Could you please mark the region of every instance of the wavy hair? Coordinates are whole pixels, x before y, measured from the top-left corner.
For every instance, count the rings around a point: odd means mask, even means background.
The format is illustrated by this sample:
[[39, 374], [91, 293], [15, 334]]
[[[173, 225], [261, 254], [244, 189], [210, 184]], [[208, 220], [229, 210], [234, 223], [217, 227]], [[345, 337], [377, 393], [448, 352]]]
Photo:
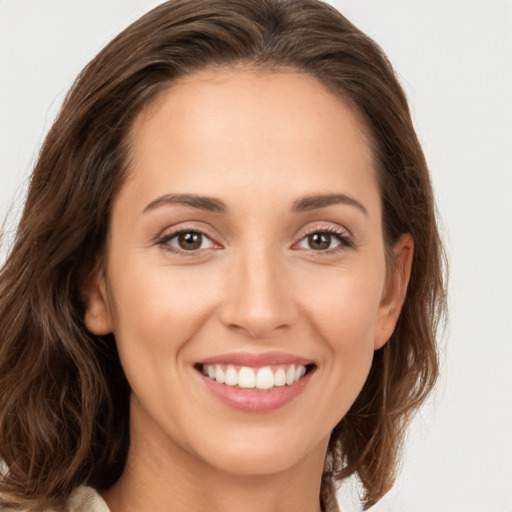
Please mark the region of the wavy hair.
[[383, 234], [388, 250], [403, 232], [412, 234], [415, 250], [411, 279], [401, 315], [390, 341], [377, 351], [365, 386], [348, 413], [332, 432], [322, 486], [322, 503], [334, 498], [335, 483], [356, 472], [364, 487], [365, 509], [380, 499], [392, 487], [405, 426], [431, 390], [439, 373], [436, 345], [437, 327], [445, 311], [444, 261], [429, 172], [413, 126], [406, 98], [389, 62], [379, 47], [331, 6], [316, 0], [171, 0], [150, 11], [110, 42], [78, 76], [45, 140], [31, 178], [27, 199], [13, 246], [0, 274], [0, 455], [8, 469], [0, 481], [1, 505], [33, 511], [49, 506], [59, 509], [73, 488], [85, 483], [101, 489], [113, 485], [123, 470], [128, 444], [129, 388], [120, 365], [112, 336], [96, 337], [85, 328], [81, 286], [85, 275], [101, 262], [105, 250], [112, 200], [127, 174], [129, 153], [127, 137], [136, 115], [177, 79], [205, 67], [247, 65], [263, 70], [290, 69], [313, 76], [358, 111], [371, 142], [383, 206]]

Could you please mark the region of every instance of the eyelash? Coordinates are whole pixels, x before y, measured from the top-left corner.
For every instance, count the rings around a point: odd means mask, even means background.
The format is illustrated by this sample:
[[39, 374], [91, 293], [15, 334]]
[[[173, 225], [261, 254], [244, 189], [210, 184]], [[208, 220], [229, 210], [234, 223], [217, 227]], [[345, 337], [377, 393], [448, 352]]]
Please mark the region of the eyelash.
[[[333, 254], [347, 249], [351, 249], [355, 248], [355, 243], [351, 236], [345, 231], [328, 226], [330, 227], [322, 227], [313, 229], [302, 236], [300, 240], [293, 245], [298, 245], [309, 237], [316, 234], [326, 234], [330, 236], [334, 236], [339, 243], [336, 247], [323, 250], [305, 249], [320, 256]], [[175, 238], [185, 234], [196, 234], [207, 239], [212, 245], [220, 247], [207, 233], [198, 229], [193, 228], [189, 229], [180, 229], [164, 235], [156, 240], [156, 244], [160, 246], [165, 250], [173, 253], [188, 256], [195, 256], [202, 249], [190, 250], [179, 249], [170, 245], [169, 242]]]
[[306, 249], [315, 254], [315, 255], [324, 256], [330, 255], [347, 249], [351, 249], [355, 248], [355, 243], [353, 239], [346, 231], [330, 226], [324, 227], [317, 227], [306, 233], [295, 245], [299, 244], [311, 236], [317, 234], [326, 234], [334, 237], [340, 244], [336, 247], [324, 250]]
[[170, 233], [166, 234], [156, 240], [156, 244], [160, 246], [165, 250], [173, 253], [185, 256], [192, 256], [196, 255], [202, 249], [192, 250], [185, 250], [174, 247], [169, 244], [170, 241], [182, 235], [189, 234], [194, 234], [199, 235], [207, 240], [215, 246], [220, 246], [214, 242], [210, 236], [203, 231], [193, 228], [189, 229], [183, 228]]

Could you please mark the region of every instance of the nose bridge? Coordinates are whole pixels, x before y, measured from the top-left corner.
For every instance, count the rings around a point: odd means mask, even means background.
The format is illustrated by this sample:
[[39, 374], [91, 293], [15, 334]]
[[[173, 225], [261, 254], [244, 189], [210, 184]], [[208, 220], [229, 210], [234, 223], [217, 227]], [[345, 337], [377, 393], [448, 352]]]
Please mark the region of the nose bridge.
[[244, 250], [241, 250], [235, 255], [232, 268], [230, 269], [228, 282], [222, 314], [222, 320], [226, 325], [244, 330], [250, 337], [265, 337], [270, 335], [278, 328], [289, 326], [294, 322], [296, 316], [293, 295], [284, 262], [275, 249], [269, 244], [260, 244], [256, 247], [252, 244]]

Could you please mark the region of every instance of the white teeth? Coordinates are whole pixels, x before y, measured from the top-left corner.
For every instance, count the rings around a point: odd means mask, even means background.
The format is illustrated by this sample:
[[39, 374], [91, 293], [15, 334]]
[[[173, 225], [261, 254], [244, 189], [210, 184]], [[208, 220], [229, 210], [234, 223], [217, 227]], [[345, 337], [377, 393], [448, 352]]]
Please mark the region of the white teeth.
[[225, 383], [225, 374], [221, 366], [220, 365], [216, 365], [215, 368], [215, 377], [214, 377], [217, 382], [222, 384]]
[[279, 368], [276, 372], [274, 376], [274, 384], [279, 387], [284, 386], [286, 383], [286, 374], [283, 368]]
[[271, 389], [274, 385], [274, 375], [270, 367], [264, 367], [259, 369], [257, 373], [256, 384], [256, 388], [263, 390], [267, 389]]
[[231, 386], [236, 386], [238, 383], [238, 373], [233, 366], [228, 366], [225, 373], [225, 384]]
[[241, 367], [238, 374], [238, 384], [240, 388], [254, 388], [256, 384], [256, 379], [255, 372], [251, 368], [245, 367]]
[[293, 383], [295, 380], [295, 367], [296, 366], [292, 365], [288, 368], [286, 375], [286, 384], [289, 385], [293, 384]]
[[277, 387], [281, 387], [287, 385], [291, 385], [300, 380], [306, 373], [306, 367], [302, 365], [286, 365], [273, 367], [267, 366], [256, 369], [250, 367], [242, 366], [237, 370], [232, 364], [226, 367], [218, 364], [216, 365], [203, 365], [203, 374], [221, 384], [225, 384], [229, 386], [237, 386], [244, 389], [268, 390]]
[[302, 366], [298, 365], [295, 371], [295, 381], [301, 380], [299, 379], [304, 376], [306, 372], [306, 370], [304, 366]]

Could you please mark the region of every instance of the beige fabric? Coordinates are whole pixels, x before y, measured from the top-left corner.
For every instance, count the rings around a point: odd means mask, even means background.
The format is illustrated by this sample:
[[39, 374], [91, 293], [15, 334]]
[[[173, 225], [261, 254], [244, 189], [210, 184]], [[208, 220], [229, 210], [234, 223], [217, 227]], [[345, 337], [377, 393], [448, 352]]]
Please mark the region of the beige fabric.
[[[83, 486], [76, 489], [69, 498], [67, 512], [110, 512], [110, 511], [106, 503], [96, 491], [90, 487]], [[330, 500], [326, 500], [325, 507], [325, 512], [340, 512], [333, 495]]]
[[108, 506], [98, 493], [91, 487], [82, 486], [76, 489], [70, 496], [68, 501], [67, 512], [110, 512]]

